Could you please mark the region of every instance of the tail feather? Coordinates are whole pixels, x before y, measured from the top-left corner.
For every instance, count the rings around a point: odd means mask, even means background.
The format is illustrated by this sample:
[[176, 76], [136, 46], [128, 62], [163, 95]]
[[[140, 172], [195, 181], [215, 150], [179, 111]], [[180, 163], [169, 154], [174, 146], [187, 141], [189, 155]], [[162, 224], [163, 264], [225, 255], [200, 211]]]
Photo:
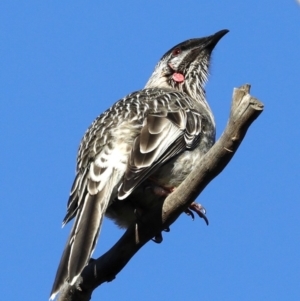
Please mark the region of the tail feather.
[[87, 264], [94, 250], [105, 212], [109, 203], [114, 185], [114, 177], [112, 174], [109, 180], [100, 192], [94, 195], [87, 192], [82, 207], [78, 209], [75, 221], [62, 256], [60, 262], [52, 289], [50, 299], [53, 300], [64, 284], [66, 280], [72, 285], [74, 284], [84, 268]]
[[100, 229], [105, 211], [109, 200], [110, 194], [109, 196], [101, 195], [107, 189], [102, 189], [104, 190], [100, 192], [95, 196], [87, 195], [82, 210], [82, 214], [80, 214], [78, 221], [77, 226], [75, 230], [70, 254], [69, 259], [68, 269], [69, 273], [69, 280], [72, 286], [73, 285], [90, 258], [94, 249], [96, 242]]
[[58, 269], [56, 275], [51, 292], [50, 299], [50, 300], [54, 300], [55, 297], [57, 293], [58, 293], [65, 281], [68, 277], [68, 264], [70, 253], [71, 248], [70, 243], [70, 238], [73, 236], [75, 223], [74, 224], [69, 237], [60, 261]]

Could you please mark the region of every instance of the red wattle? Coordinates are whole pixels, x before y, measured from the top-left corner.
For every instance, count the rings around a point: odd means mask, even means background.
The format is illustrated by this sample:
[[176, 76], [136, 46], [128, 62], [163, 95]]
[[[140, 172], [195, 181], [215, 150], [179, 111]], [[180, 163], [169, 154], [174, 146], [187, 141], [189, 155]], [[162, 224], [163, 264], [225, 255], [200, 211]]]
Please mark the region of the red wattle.
[[172, 77], [174, 81], [175, 81], [179, 83], [183, 82], [184, 80], [185, 79], [183, 74], [179, 73], [173, 73]]

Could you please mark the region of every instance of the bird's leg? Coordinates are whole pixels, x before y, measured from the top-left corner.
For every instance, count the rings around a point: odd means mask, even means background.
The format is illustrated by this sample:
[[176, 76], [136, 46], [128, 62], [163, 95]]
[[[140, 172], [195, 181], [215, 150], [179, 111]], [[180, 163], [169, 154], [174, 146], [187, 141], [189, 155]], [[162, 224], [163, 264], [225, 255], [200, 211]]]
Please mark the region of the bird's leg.
[[[197, 213], [199, 217], [204, 219], [207, 225], [209, 224], [209, 222], [205, 214], [206, 214], [206, 210], [201, 204], [194, 202], [189, 206], [189, 208], [185, 210], [185, 213], [190, 216], [191, 216], [194, 221], [194, 215], [193, 211]], [[158, 196], [166, 196], [166, 197], [176, 189], [176, 187], [166, 187], [159, 185], [159, 183], [153, 178], [149, 178], [149, 180], [153, 183], [152, 187], [153, 193], [157, 195]]]
[[155, 178], [151, 177], [149, 178], [148, 179], [150, 183], [151, 183], [149, 188], [151, 188], [153, 193], [158, 196], [162, 196], [166, 197], [176, 189], [176, 187], [167, 187], [160, 184]]
[[136, 209], [135, 207], [134, 212], [136, 218], [135, 229], [135, 238], [136, 244], [139, 244], [140, 240], [139, 241], [138, 225], [138, 221], [141, 221], [141, 214], [137, 208]]
[[187, 215], [191, 216], [194, 221], [194, 215], [193, 211], [197, 213], [199, 217], [204, 219], [207, 225], [209, 224], [208, 218], [206, 216], [206, 210], [201, 204], [194, 202], [193, 202], [185, 212]]
[[153, 187], [153, 191], [155, 195], [160, 196], [164, 196], [166, 197], [176, 189], [174, 187], [168, 188], [170, 187], [163, 187], [158, 185], [154, 185]]
[[[135, 238], [136, 244], [139, 244], [140, 240], [139, 239], [139, 235], [138, 222], [142, 222], [141, 215], [142, 217], [140, 210], [139, 211], [136, 207], [134, 210], [135, 217], [136, 215], [135, 232]], [[163, 239], [161, 231], [159, 234], [155, 235], [156, 236], [152, 238], [152, 242], [153, 241], [156, 243], [160, 243], [164, 240]], [[170, 231], [169, 227], [166, 229], [164, 229], [165, 232], [169, 232]]]
[[139, 244], [140, 240], [139, 239], [138, 227], [138, 223], [136, 221], [135, 226], [135, 240], [136, 244]]
[[[151, 184], [144, 189], [151, 189], [154, 194], [159, 197], [166, 197], [172, 192], [176, 189], [172, 187], [171, 188], [167, 187], [164, 187], [158, 184], [158, 183], [154, 178], [150, 178], [148, 179]], [[151, 239], [156, 243], [161, 243], [163, 240], [162, 234], [161, 232]], [[169, 227], [163, 230], [163, 231], [167, 232], [171, 231]]]

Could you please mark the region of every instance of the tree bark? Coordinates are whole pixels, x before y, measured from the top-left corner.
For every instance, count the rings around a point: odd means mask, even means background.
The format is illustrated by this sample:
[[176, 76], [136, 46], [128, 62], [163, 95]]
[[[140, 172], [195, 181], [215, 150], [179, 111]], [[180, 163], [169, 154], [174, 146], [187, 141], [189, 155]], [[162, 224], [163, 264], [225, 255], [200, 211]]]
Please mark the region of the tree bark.
[[231, 107], [230, 117], [225, 130], [220, 138], [204, 157], [198, 162], [193, 171], [187, 178], [173, 193], [168, 196], [162, 204], [159, 204], [139, 219], [135, 224], [130, 226], [116, 244], [107, 252], [96, 260], [91, 260], [73, 287], [66, 283], [57, 301], [85, 301], [90, 300], [93, 290], [103, 283], [112, 281], [139, 249], [152, 238], [175, 222], [181, 213], [184, 212], [203, 190], [211, 180], [215, 178], [225, 167], [229, 162], [238, 148], [251, 124], [260, 114], [263, 110], [263, 104], [249, 95], [250, 89], [250, 85], [245, 85], [234, 90]]

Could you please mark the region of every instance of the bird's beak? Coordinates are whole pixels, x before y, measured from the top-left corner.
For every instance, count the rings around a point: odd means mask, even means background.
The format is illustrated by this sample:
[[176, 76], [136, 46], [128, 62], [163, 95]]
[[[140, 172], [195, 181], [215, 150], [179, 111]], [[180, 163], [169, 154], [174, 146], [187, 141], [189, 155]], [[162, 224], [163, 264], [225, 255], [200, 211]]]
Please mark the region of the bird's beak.
[[204, 43], [203, 47], [211, 52], [223, 36], [227, 34], [230, 31], [226, 29], [225, 29], [218, 32], [213, 35], [206, 37]]

